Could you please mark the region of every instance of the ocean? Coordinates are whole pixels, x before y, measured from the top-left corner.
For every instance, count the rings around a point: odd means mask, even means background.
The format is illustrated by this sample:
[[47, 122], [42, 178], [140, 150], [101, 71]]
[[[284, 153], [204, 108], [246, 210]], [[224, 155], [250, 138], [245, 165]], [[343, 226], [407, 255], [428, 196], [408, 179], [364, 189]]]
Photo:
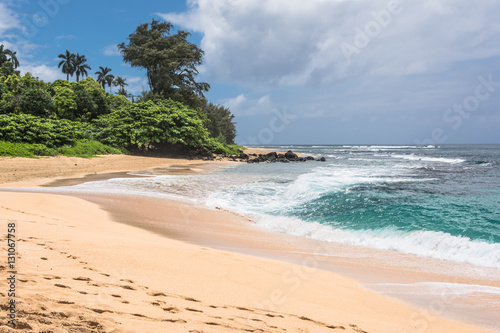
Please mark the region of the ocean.
[[98, 182], [90, 182], [71, 187], [72, 190], [122, 193], [187, 200], [211, 207], [218, 207], [251, 217], [259, 226], [281, 232], [330, 242], [364, 246], [368, 248], [388, 250], [469, 264], [481, 267], [500, 268], [500, 145], [453, 145], [431, 146], [397, 145], [284, 145], [262, 147], [282, 151], [290, 150], [308, 155], [326, 158], [326, 162], [313, 161], [292, 163], [233, 164], [206, 174], [176, 175], [162, 174], [157, 170], [137, 174], [155, 177], [119, 178]]

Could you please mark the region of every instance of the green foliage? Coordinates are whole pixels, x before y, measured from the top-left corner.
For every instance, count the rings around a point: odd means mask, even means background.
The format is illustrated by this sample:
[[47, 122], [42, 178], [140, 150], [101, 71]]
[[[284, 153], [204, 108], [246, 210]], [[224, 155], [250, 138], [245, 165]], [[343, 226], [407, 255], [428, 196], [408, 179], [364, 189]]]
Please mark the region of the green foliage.
[[111, 110], [117, 110], [123, 107], [130, 106], [128, 105], [132, 104], [130, 100], [129, 100], [123, 95], [120, 94], [116, 95], [108, 94], [106, 95], [107, 103], [110, 106]]
[[92, 157], [96, 155], [119, 154], [125, 153], [125, 151], [110, 147], [96, 141], [83, 140], [79, 140], [72, 146], [66, 146], [59, 148], [50, 148], [43, 144], [16, 143], [0, 141], [0, 156], [23, 157], [27, 157], [34, 158], [40, 156], [55, 156], [59, 155], [79, 157]]
[[103, 89], [104, 89], [107, 84], [110, 88], [113, 83], [114, 79], [114, 75], [110, 74], [111, 70], [111, 69], [107, 67], [103, 68], [101, 65], [99, 68], [100, 70], [94, 73], [98, 75], [97, 82], [101, 84]]
[[91, 70], [91, 68], [87, 63], [86, 65], [87, 60], [85, 56], [77, 53], [74, 58], [73, 65], [76, 76], [76, 81], [79, 82], [80, 76], [84, 77], [89, 75], [88, 74], [87, 70]]
[[244, 147], [237, 145], [229, 145], [222, 143], [216, 139], [214, 138], [210, 138], [204, 143], [204, 147], [211, 151], [212, 152], [218, 154], [222, 154], [227, 156], [230, 155], [236, 155], [240, 153], [240, 151], [244, 149]]
[[6, 49], [2, 43], [0, 46], [0, 67], [3, 67], [5, 64], [10, 63], [14, 69], [18, 67], [19, 67], [19, 62], [17, 58], [16, 52], [13, 51], [9, 49]]
[[[75, 156], [116, 152], [94, 140], [120, 148], [127, 147], [137, 150], [161, 150], [175, 144], [193, 147], [207, 145], [226, 154], [236, 153], [234, 149], [224, 144], [233, 142], [235, 134], [233, 116], [227, 108], [207, 103], [202, 94], [210, 89], [208, 84], [196, 81], [197, 67], [202, 64], [203, 51], [187, 40], [189, 34], [180, 30], [171, 35], [172, 25], [154, 20], [149, 24], [141, 24], [128, 39], [130, 44], [119, 46], [126, 62], [133, 66], [146, 69], [151, 91], [144, 93], [140, 103], [131, 103], [126, 97], [126, 80], [118, 76], [115, 80], [108, 67], [100, 67], [98, 82], [90, 77], [81, 80], [91, 68], [87, 65], [85, 56], [66, 52], [59, 55], [59, 66], [67, 76], [68, 81], [60, 80], [47, 84], [28, 73], [21, 77], [15, 68], [19, 65], [15, 53], [6, 49], [0, 43], [0, 139], [4, 148], [11, 142], [9, 148], [13, 156], [69, 154]], [[120, 88], [117, 96], [105, 92], [104, 87], [113, 85]], [[76, 82], [69, 82], [69, 76], [76, 74]], [[209, 135], [217, 139], [208, 140]]]
[[56, 156], [57, 154], [56, 150], [48, 147], [42, 144], [15, 143], [10, 142], [0, 141], [0, 156], [23, 157], [28, 157], [33, 158], [39, 156]]
[[108, 146], [102, 143], [97, 141], [83, 140], [79, 140], [72, 146], [65, 146], [57, 149], [58, 154], [67, 156], [88, 157], [98, 155], [117, 154], [121, 154], [126, 153], [126, 150], [122, 150]]
[[19, 76], [14, 74], [15, 75], [9, 75], [9, 76], [5, 78], [4, 82], [5, 86], [9, 89], [9, 91], [15, 94], [17, 94], [20, 90], [21, 84], [21, 80]]
[[43, 118], [30, 115], [21, 114], [19, 115], [0, 115], [0, 140], [5, 141], [21, 143], [45, 144], [48, 148], [59, 147], [69, 144], [74, 144], [78, 139], [82, 139], [88, 137], [89, 129], [85, 126], [78, 122], [74, 122], [67, 120], [62, 120]]
[[101, 87], [93, 78], [89, 77], [79, 81], [76, 85], [74, 89], [76, 96], [77, 108], [75, 112], [75, 116], [85, 121], [90, 121], [96, 118], [100, 115], [109, 113], [111, 110], [107, 100], [105, 91]]
[[211, 137], [216, 138], [223, 143], [229, 144], [233, 144], [236, 133], [235, 124], [233, 120], [234, 116], [229, 109], [221, 105], [215, 105], [211, 103], [207, 103], [202, 109], [205, 114], [206, 118], [205, 123], [204, 121], [205, 126], [209, 131]]
[[145, 69], [147, 74], [148, 83], [153, 94], [158, 94], [163, 98], [169, 98], [183, 103], [193, 108], [197, 107], [204, 92], [208, 91], [210, 87], [207, 83], [197, 82], [195, 78], [198, 74], [197, 66], [202, 64], [204, 52], [194, 44], [187, 41], [189, 33], [179, 30], [175, 34], [171, 34], [172, 24], [158, 21], [153, 19], [151, 23], [140, 24], [135, 31], [128, 36], [128, 44], [122, 43], [118, 45], [125, 62], [134, 67]]
[[42, 116], [47, 117], [53, 112], [54, 108], [54, 102], [51, 97], [49, 93], [45, 90], [39, 87], [32, 87], [25, 89], [19, 103], [20, 111], [25, 114], [29, 114], [37, 116]]
[[0, 78], [1, 76], [18, 75], [18, 76], [20, 75], [20, 71], [15, 70], [15, 69], [14, 65], [10, 62], [5, 62], [1, 65], [0, 66]]
[[100, 141], [111, 145], [129, 148], [134, 150], [139, 149], [152, 149], [167, 144], [174, 144], [179, 143], [184, 145], [193, 147], [201, 145], [208, 138], [208, 133], [204, 127], [202, 121], [199, 117], [196, 111], [188, 108], [183, 104], [169, 100], [160, 100], [155, 102], [151, 101], [132, 104], [121, 108], [108, 115], [99, 118], [96, 122], [96, 127], [103, 130], [97, 135]]
[[56, 114], [58, 118], [69, 119], [76, 119], [77, 101], [76, 103], [77, 96], [75, 92], [68, 86], [59, 85], [52, 88], [53, 92], [53, 100]]

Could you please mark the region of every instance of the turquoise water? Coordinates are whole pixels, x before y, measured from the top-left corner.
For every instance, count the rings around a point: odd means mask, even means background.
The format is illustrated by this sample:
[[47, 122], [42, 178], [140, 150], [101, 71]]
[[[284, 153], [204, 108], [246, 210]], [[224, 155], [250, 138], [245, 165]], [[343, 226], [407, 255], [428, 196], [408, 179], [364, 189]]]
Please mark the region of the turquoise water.
[[87, 183], [71, 187], [70, 190], [122, 193], [146, 196], [165, 197], [191, 201], [213, 207], [220, 207], [252, 217], [262, 227], [285, 233], [327, 241], [402, 252], [482, 266], [500, 268], [500, 145], [447, 145], [437, 147], [431, 146], [271, 146], [266, 148], [293, 151], [326, 158], [326, 162], [239, 164], [217, 170], [207, 175], [162, 175], [149, 172], [153, 177], [129, 178]]
[[485, 266], [500, 267], [500, 145], [468, 146], [450, 146], [437, 147], [399, 146], [290, 146], [268, 147], [274, 149], [291, 149], [295, 151], [328, 158], [326, 163], [314, 162], [291, 164], [272, 164], [248, 165], [220, 171], [229, 175], [245, 178], [246, 174], [261, 174], [257, 180], [220, 189], [210, 195], [209, 203], [248, 214], [260, 216], [259, 222], [262, 226], [283, 232], [330, 241], [387, 249]]

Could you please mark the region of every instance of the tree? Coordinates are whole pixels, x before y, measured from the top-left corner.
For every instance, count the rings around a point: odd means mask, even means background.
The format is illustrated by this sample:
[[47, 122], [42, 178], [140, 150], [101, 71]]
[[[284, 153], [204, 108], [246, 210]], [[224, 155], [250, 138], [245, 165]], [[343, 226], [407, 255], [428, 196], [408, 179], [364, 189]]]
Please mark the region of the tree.
[[167, 22], [162, 22], [153, 19], [151, 23], [140, 24], [135, 31], [128, 36], [128, 44], [122, 43], [118, 45], [125, 62], [134, 67], [146, 69], [148, 82], [153, 95], [159, 95], [165, 98], [171, 98], [193, 107], [203, 98], [203, 93], [209, 90], [209, 84], [202, 82], [197, 82], [195, 78], [198, 74], [197, 66], [202, 64], [204, 52], [194, 44], [187, 41], [189, 33], [180, 30], [175, 34], [170, 34], [174, 26]]
[[197, 112], [180, 103], [170, 100], [157, 100], [133, 104], [129, 103], [107, 115], [99, 117], [95, 123], [100, 132], [97, 136], [101, 142], [112, 145], [121, 146], [133, 151], [168, 148], [169, 145], [180, 144], [185, 146], [196, 147], [204, 143], [208, 138], [208, 134]]
[[64, 54], [60, 54], [59, 53], [58, 58], [63, 59], [58, 63], [58, 68], [62, 68], [62, 72], [67, 75], [67, 81], [69, 81], [69, 75], [73, 76], [73, 75], [75, 71], [75, 54], [71, 53], [67, 50]]
[[127, 94], [127, 92], [124, 87], [128, 85], [128, 83], [126, 83], [126, 79], [125, 79], [120, 76], [116, 77], [112, 85], [120, 87], [119, 91], [118, 89], [118, 94], [121, 95], [126, 96]]
[[40, 87], [30, 87], [24, 90], [20, 102], [20, 111], [25, 114], [30, 114], [36, 116], [46, 117], [50, 115], [54, 109], [54, 102], [52, 99], [50, 94], [44, 89]]
[[221, 105], [215, 105], [212, 103], [207, 103], [202, 109], [205, 114], [205, 118], [204, 123], [205, 127], [209, 130], [211, 137], [215, 138], [222, 143], [229, 144], [234, 144], [234, 139], [236, 135], [236, 130], [234, 120], [233, 122], [234, 116], [228, 108]]
[[97, 82], [101, 84], [103, 89], [105, 89], [106, 84], [107, 85], [111, 88], [114, 79], [114, 75], [110, 74], [111, 70], [111, 69], [107, 67], [103, 68], [101, 65], [99, 68], [100, 70], [94, 73], [98, 76], [97, 81]]
[[19, 67], [19, 62], [16, 55], [17, 52], [15, 52], [9, 49], [4, 48], [4, 44], [0, 44], [0, 67], [3, 67], [4, 63], [9, 62], [13, 64], [14, 69], [18, 67]]
[[76, 117], [86, 121], [90, 121], [100, 115], [106, 114], [111, 111], [106, 98], [106, 94], [101, 85], [91, 77], [87, 77], [86, 79], [81, 80], [77, 83], [75, 85], [74, 91], [76, 95], [77, 108], [75, 112]]
[[76, 55], [74, 59], [74, 66], [76, 77], [76, 81], [79, 82], [80, 75], [82, 78], [86, 76], [88, 76], [87, 69], [92, 70], [90, 66], [86, 64], [87, 60], [85, 56], [84, 55], [76, 54]]

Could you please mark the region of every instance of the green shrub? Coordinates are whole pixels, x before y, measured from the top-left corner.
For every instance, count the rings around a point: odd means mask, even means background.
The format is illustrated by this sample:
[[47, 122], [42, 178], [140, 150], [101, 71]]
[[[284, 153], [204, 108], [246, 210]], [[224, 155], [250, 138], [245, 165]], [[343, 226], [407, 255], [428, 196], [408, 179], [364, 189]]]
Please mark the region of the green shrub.
[[122, 154], [126, 152], [125, 150], [122, 150], [105, 145], [97, 141], [83, 140], [78, 140], [74, 146], [66, 146], [62, 147], [57, 150], [59, 154], [67, 156], [89, 157], [92, 156], [99, 155], [118, 154]]
[[57, 149], [55, 148], [50, 148], [43, 144], [16, 143], [0, 141], [0, 156], [23, 157], [27, 157], [34, 158], [40, 156], [55, 156], [59, 155], [79, 157], [92, 157], [96, 155], [121, 154], [127, 153], [126, 151], [110, 147], [96, 141], [80, 140], [71, 146], [65, 146]]
[[243, 150], [244, 147], [237, 145], [228, 145], [224, 144], [213, 138], [209, 138], [204, 145], [204, 147], [216, 154], [222, 154], [227, 156], [230, 155], [236, 155], [240, 153], [240, 150]]
[[208, 137], [208, 133], [203, 124], [197, 112], [180, 103], [169, 100], [151, 101], [126, 105], [108, 115], [100, 117], [95, 123], [96, 128], [100, 131], [97, 136], [98, 140], [109, 145], [129, 148], [134, 150], [146, 148], [151, 149], [167, 144], [175, 144], [179, 143], [188, 146], [195, 147], [201, 145]]
[[19, 115], [0, 115], [0, 140], [19, 143], [30, 143], [34, 144], [39, 143], [44, 144], [49, 147], [60, 147], [64, 145], [73, 144], [79, 139], [84, 139], [89, 127], [78, 122], [74, 122], [67, 120], [62, 120], [43, 118], [30, 115], [21, 114]]
[[54, 107], [54, 102], [51, 97], [49, 93], [45, 90], [39, 87], [31, 87], [24, 90], [20, 100], [20, 111], [25, 114], [30, 114], [35, 116], [39, 116], [46, 117], [53, 113]]
[[31, 158], [39, 156], [54, 156], [58, 155], [57, 151], [42, 144], [15, 143], [10, 142], [0, 141], [0, 156], [25, 157], [31, 157]]

